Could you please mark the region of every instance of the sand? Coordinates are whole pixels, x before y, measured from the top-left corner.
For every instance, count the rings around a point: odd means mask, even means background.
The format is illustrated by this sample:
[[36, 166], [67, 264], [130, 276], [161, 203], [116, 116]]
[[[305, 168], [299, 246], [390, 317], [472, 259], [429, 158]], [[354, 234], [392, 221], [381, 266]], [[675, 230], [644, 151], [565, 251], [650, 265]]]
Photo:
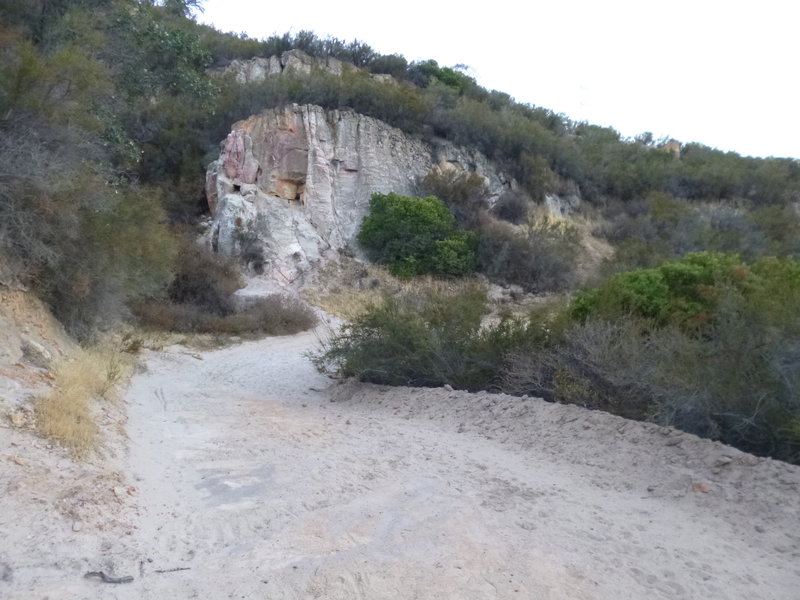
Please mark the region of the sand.
[[[0, 428], [0, 598], [34, 599], [326, 598], [468, 599], [511, 598], [552, 600], [697, 599], [797, 600], [800, 596], [800, 469], [665, 428], [538, 400], [437, 389], [389, 388], [331, 380], [315, 372], [303, 353], [317, 345], [314, 333], [253, 341], [206, 353], [179, 347], [145, 354], [146, 369], [134, 377], [125, 395], [123, 422], [127, 436], [109, 437], [104, 458], [79, 464], [24, 431]], [[133, 575], [133, 583], [111, 584], [82, 576], [100, 570], [115, 576]]]

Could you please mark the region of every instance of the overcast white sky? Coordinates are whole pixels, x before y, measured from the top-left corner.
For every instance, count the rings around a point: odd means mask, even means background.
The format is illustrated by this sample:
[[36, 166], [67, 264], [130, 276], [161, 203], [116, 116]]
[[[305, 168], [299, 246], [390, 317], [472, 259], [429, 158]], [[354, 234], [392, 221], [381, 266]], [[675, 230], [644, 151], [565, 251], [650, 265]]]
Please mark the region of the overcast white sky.
[[433, 58], [442, 66], [465, 64], [481, 86], [506, 92], [518, 101], [548, 108], [574, 119], [613, 127], [627, 137], [651, 130], [657, 137], [668, 136], [754, 156], [785, 156], [800, 158], [800, 0], [558, 0], [518, 2], [499, 0], [478, 3], [405, 0], [389, 3], [361, 0], [304, 0], [295, 4], [252, 0], [205, 0], [199, 19], [223, 31], [244, 32], [255, 38], [307, 29], [322, 37], [332, 36], [348, 41], [359, 39], [382, 53], [402, 53], [409, 61]]

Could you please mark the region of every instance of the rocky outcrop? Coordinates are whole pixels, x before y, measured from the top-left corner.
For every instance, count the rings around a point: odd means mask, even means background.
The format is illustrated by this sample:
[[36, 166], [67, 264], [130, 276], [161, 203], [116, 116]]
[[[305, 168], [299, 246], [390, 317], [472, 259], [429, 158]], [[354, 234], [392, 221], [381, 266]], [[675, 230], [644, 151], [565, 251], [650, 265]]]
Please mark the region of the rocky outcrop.
[[13, 289], [0, 284], [0, 333], [0, 372], [5, 366], [23, 363], [44, 368], [50, 367], [52, 361], [63, 355], [62, 348], [71, 347], [72, 343], [61, 326], [50, 313], [43, 303], [31, 293], [18, 289]]
[[674, 157], [679, 159], [681, 156], [682, 145], [678, 140], [671, 139], [659, 147], [659, 149], [665, 152], [672, 154]]
[[551, 217], [560, 218], [567, 218], [578, 212], [582, 204], [582, 200], [579, 188], [577, 184], [571, 181], [560, 180], [559, 183], [557, 193], [544, 194], [544, 205]]
[[52, 383], [47, 372], [58, 361], [74, 352], [77, 347], [47, 308], [35, 295], [16, 286], [6, 286], [0, 283], [0, 422], [4, 421], [7, 413], [15, 427], [23, 427], [33, 423], [26, 415], [33, 416], [22, 408], [31, 395], [41, 393]]
[[224, 74], [232, 73], [239, 84], [254, 83], [265, 80], [268, 76], [284, 74], [310, 74], [314, 68], [336, 75], [341, 75], [345, 69], [357, 69], [354, 66], [329, 56], [319, 58], [311, 56], [299, 50], [290, 50], [278, 55], [274, 55], [266, 58], [258, 57], [247, 60], [234, 60], [227, 66], [217, 71]]
[[345, 110], [328, 110], [312, 105], [293, 105], [268, 110], [235, 124], [222, 146], [220, 157], [210, 165], [207, 174], [207, 196], [213, 219], [209, 235], [211, 246], [221, 254], [245, 258], [277, 280], [292, 283], [313, 267], [336, 257], [343, 251], [358, 252], [355, 239], [373, 193], [415, 194], [417, 180], [436, 167], [476, 172], [483, 177], [490, 195], [489, 204], [516, 184], [498, 170], [480, 153], [457, 147], [445, 142], [432, 144], [412, 137], [378, 120]]

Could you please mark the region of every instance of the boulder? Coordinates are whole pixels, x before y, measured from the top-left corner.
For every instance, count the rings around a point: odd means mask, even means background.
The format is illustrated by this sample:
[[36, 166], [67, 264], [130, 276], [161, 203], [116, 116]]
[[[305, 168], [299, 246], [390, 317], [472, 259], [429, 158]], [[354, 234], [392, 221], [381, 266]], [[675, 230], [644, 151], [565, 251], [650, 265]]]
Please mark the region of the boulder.
[[47, 369], [51, 367], [53, 359], [52, 355], [44, 345], [33, 340], [22, 337], [20, 348], [25, 361], [36, 367]]

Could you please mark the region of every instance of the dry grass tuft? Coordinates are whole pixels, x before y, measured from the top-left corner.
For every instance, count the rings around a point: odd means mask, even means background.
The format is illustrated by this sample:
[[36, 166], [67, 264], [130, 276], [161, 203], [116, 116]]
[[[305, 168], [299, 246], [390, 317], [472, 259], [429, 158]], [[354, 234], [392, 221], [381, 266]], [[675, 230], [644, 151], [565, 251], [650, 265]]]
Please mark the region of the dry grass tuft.
[[89, 349], [82, 349], [70, 359], [62, 361], [54, 370], [54, 389], [47, 395], [37, 398], [35, 402], [36, 424], [40, 434], [61, 444], [79, 457], [83, 457], [98, 447], [99, 429], [96, 420], [95, 400], [102, 399], [113, 401], [117, 399], [117, 386], [129, 378], [135, 361], [134, 356], [141, 344], [130, 336], [124, 336]]
[[382, 300], [382, 295], [379, 290], [367, 289], [357, 289], [343, 286], [335, 287], [325, 293], [309, 292], [305, 294], [308, 300], [328, 313], [349, 321], [364, 313], [369, 307], [379, 304]]

